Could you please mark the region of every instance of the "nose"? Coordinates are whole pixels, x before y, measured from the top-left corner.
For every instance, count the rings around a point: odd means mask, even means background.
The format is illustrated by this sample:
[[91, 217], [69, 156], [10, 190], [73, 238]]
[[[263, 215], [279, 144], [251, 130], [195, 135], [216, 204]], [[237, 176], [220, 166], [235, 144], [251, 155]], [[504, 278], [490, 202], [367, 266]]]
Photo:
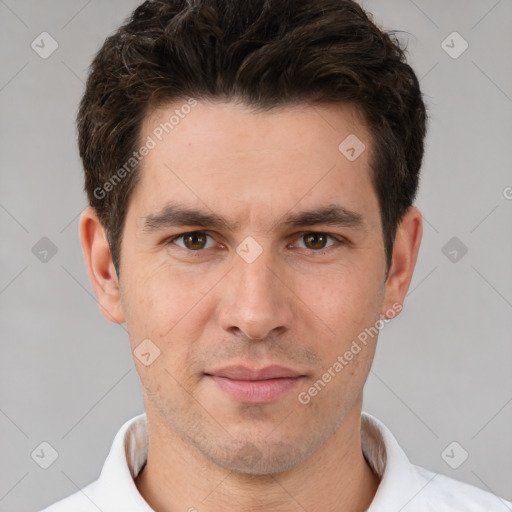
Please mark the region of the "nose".
[[219, 320], [223, 329], [233, 334], [243, 333], [246, 337], [252, 340], [264, 339], [271, 334], [283, 332], [290, 327], [292, 320], [292, 310], [293, 294], [286, 282], [286, 277], [283, 273], [283, 267], [272, 255], [270, 249], [265, 249], [253, 262], [247, 261], [235, 254], [233, 268], [227, 275], [222, 290], [222, 296], [219, 306]]

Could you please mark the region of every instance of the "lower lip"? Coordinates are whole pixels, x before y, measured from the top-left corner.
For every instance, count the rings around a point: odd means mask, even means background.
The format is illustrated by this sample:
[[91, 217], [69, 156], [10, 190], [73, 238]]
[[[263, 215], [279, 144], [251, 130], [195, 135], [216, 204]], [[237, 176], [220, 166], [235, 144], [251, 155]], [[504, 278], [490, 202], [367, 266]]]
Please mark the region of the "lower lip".
[[279, 378], [255, 381], [241, 380], [235, 380], [224, 377], [216, 376], [209, 376], [221, 389], [230, 394], [236, 399], [244, 403], [253, 404], [260, 404], [272, 402], [298, 384], [302, 377], [286, 378]]

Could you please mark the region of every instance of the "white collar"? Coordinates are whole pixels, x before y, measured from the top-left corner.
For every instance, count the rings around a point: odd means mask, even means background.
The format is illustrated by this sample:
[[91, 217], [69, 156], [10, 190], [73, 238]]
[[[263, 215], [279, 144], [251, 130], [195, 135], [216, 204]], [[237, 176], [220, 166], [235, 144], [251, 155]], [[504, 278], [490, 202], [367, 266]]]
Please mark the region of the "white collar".
[[[362, 433], [362, 446], [363, 452], [370, 466], [381, 479], [380, 485], [368, 512], [376, 512], [405, 509], [408, 502], [414, 500], [414, 512], [422, 512], [428, 510], [421, 493], [425, 483], [412, 465], [392, 434], [377, 418], [363, 412], [361, 417]], [[95, 488], [95, 493], [102, 497], [102, 505], [105, 512], [112, 510], [131, 510], [139, 512], [152, 512], [152, 510], [139, 493], [134, 480], [147, 461], [148, 445], [146, 415], [142, 414], [125, 423], [118, 432]]]
[[[367, 512], [485, 512], [494, 511], [512, 512], [512, 504], [488, 492], [411, 464], [391, 432], [378, 420], [369, 414], [362, 413], [361, 419], [362, 431], [362, 449], [365, 457], [372, 468], [380, 477], [381, 481], [375, 496]], [[41, 512], [98, 512], [98, 508], [103, 512], [154, 512], [139, 493], [134, 480], [146, 462], [148, 450], [148, 441], [146, 415], [142, 414], [126, 422], [117, 433], [99, 479], [81, 490]]]

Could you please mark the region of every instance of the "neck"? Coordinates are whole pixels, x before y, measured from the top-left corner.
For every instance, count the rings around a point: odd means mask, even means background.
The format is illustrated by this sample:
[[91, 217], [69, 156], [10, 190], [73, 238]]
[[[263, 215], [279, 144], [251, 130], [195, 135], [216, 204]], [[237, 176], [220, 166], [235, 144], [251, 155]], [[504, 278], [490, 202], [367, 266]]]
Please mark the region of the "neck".
[[147, 464], [135, 481], [141, 495], [156, 512], [186, 511], [219, 512], [235, 508], [241, 512], [260, 510], [271, 510], [277, 512], [294, 512], [299, 509], [308, 510], [363, 512], [369, 507], [380, 481], [367, 464], [361, 449], [361, 401], [359, 401], [332, 436], [300, 465], [282, 473], [271, 475], [255, 475], [230, 472], [215, 464], [183, 439], [167, 425], [157, 411], [147, 407], [149, 443]]

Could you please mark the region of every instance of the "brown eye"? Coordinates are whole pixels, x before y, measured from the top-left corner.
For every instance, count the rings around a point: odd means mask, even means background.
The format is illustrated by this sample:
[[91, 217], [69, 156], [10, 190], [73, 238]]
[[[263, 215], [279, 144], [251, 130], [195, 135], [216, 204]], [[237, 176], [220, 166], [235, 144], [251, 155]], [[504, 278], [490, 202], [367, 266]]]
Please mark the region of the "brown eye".
[[299, 237], [295, 243], [295, 247], [311, 251], [312, 254], [316, 253], [323, 254], [327, 252], [331, 246], [340, 246], [345, 244], [344, 240], [328, 233], [322, 232], [304, 232]]
[[184, 243], [187, 248], [193, 250], [198, 250], [204, 248], [206, 241], [206, 235], [201, 233], [192, 233], [184, 235]]
[[316, 233], [310, 233], [303, 235], [304, 245], [305, 243], [306, 248], [314, 250], [324, 249], [326, 246], [328, 235], [324, 233], [320, 233], [314, 232]]
[[[207, 247], [208, 242], [208, 238], [212, 238], [210, 236], [203, 232], [196, 231], [198, 232], [183, 233], [185, 234], [180, 235], [173, 240], [174, 243], [179, 246], [192, 251], [198, 251], [210, 247], [211, 245]], [[181, 244], [176, 242], [181, 241]]]

